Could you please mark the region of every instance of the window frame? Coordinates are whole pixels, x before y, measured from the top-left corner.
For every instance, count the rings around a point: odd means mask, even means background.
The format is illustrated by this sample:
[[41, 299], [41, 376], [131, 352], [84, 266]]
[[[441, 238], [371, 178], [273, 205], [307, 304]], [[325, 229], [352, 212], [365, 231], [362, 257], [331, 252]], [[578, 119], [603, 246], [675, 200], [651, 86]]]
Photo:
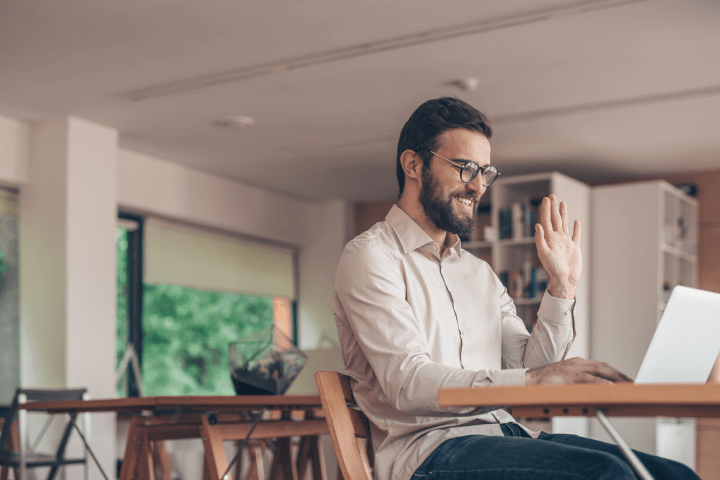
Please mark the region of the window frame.
[[[142, 327], [144, 286], [143, 279], [144, 253], [144, 225], [145, 217], [141, 215], [125, 212], [121, 210], [118, 214], [118, 219], [131, 221], [137, 223], [137, 228], [131, 231], [127, 230], [128, 239], [127, 260], [128, 297], [127, 302], [127, 321], [128, 343], [133, 343], [141, 373], [142, 371], [143, 349], [143, 331]], [[292, 342], [297, 347], [299, 335], [297, 318], [299, 293], [298, 288], [299, 281], [298, 252], [293, 250], [293, 273], [296, 296], [290, 301]], [[128, 397], [139, 397], [140, 394], [132, 367], [128, 368], [126, 389]], [[273, 318], [274, 323], [277, 318]]]
[[[142, 324], [143, 302], [143, 256], [144, 252], [143, 241], [144, 217], [139, 215], [119, 211], [118, 219], [128, 220], [137, 223], [137, 227], [134, 231], [127, 230], [128, 239], [127, 262], [128, 296], [127, 300], [128, 342], [133, 344], [140, 368], [142, 370], [143, 338]], [[126, 389], [128, 397], [139, 397], [140, 393], [133, 369], [128, 367]]]

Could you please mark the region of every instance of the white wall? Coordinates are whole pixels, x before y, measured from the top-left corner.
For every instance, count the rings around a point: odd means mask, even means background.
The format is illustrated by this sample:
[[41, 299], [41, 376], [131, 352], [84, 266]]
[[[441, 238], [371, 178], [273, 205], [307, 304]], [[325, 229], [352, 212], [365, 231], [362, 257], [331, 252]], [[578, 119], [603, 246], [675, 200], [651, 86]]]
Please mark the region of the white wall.
[[11, 118], [0, 116], [0, 185], [17, 186], [26, 183], [27, 179], [27, 169], [30, 141], [30, 126], [28, 123], [16, 120]]
[[315, 208], [305, 224], [305, 244], [300, 253], [298, 270], [300, 298], [299, 309], [299, 346], [304, 349], [313, 349], [321, 347], [320, 340], [324, 335], [336, 341], [338, 337], [333, 314], [330, 307], [332, 298], [335, 270], [348, 236], [348, 207], [345, 201], [333, 201], [319, 205]]
[[127, 150], [120, 149], [118, 164], [118, 205], [126, 209], [161, 216], [195, 224], [261, 238], [299, 245], [303, 243], [304, 223], [316, 207], [315, 203], [248, 185], [180, 165], [166, 160]]

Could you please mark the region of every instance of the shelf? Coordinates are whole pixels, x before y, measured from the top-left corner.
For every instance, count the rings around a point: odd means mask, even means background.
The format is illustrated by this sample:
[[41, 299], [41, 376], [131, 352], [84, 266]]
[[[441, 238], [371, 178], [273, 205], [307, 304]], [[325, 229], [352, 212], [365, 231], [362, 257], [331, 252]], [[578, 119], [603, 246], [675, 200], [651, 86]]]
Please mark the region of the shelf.
[[665, 252], [684, 260], [693, 263], [697, 263], [697, 256], [686, 252], [678, 248], [668, 244], [664, 242], [660, 242], [660, 249]]
[[486, 241], [466, 241], [461, 244], [464, 249], [472, 249], [491, 248], [493, 244], [492, 242]]

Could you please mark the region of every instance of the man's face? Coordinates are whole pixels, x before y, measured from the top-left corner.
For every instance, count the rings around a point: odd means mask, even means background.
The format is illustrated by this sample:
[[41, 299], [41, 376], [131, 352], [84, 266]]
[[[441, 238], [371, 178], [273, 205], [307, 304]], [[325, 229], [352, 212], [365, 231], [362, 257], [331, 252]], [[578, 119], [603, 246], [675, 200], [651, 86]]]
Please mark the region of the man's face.
[[[486, 188], [482, 183], [481, 173], [471, 183], [465, 183], [461, 180], [459, 168], [434, 155], [429, 165], [423, 168], [420, 201], [426, 215], [438, 229], [458, 235], [470, 235], [475, 225], [477, 205]], [[440, 137], [436, 153], [461, 165], [471, 159], [483, 167], [490, 163], [490, 145], [488, 139], [479, 133], [464, 129], [454, 129], [446, 132]]]

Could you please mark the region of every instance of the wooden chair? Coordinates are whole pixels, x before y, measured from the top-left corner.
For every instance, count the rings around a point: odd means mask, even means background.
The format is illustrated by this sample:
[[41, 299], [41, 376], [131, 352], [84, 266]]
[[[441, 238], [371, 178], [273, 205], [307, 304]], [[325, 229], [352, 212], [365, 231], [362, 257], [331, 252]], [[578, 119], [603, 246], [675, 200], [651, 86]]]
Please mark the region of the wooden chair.
[[374, 460], [374, 454], [370, 437], [369, 423], [367, 418], [356, 406], [350, 383], [350, 378], [337, 372], [321, 372], [315, 373], [315, 379], [340, 469], [344, 480], [374, 480], [372, 471]]

